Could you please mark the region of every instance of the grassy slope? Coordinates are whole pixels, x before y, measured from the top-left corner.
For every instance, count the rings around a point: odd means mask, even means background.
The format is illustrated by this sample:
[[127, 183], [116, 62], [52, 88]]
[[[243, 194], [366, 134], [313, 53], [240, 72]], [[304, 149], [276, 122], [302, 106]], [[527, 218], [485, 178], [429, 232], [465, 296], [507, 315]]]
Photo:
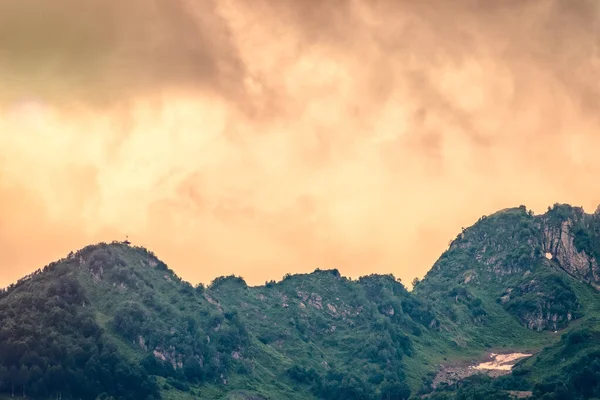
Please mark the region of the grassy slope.
[[[533, 218], [521, 209], [510, 209], [489, 217], [463, 232], [454, 242], [447, 254], [443, 256], [428, 276], [425, 284], [417, 287], [416, 294], [434, 300], [444, 298], [445, 292], [456, 285], [466, 288], [473, 297], [482, 301], [482, 306], [488, 314], [483, 326], [469, 323], [468, 308], [461, 304], [454, 305], [454, 309], [458, 309], [458, 322], [447, 321], [454, 332], [472, 340], [469, 345], [470, 350], [511, 351], [531, 351], [536, 353], [533, 357], [519, 362], [512, 377], [502, 380], [501, 388], [531, 390], [537, 383], [563, 380], [575, 366], [581, 367], [582, 359], [595, 351], [600, 351], [600, 293], [590, 285], [573, 278], [562, 270], [555, 260], [551, 261], [539, 256], [539, 262], [527, 262], [522, 269], [512, 261], [528, 253], [520, 248], [523, 241], [533, 249], [539, 246], [539, 220], [546, 220], [560, 224], [561, 220], [552, 221], [560, 210], [564, 219], [573, 213], [569, 207], [562, 206], [545, 216]], [[521, 298], [525, 305], [538, 302], [555, 304], [546, 305], [551, 311], [571, 310], [578, 317], [555, 332], [551, 329], [538, 333], [524, 328], [518, 318], [518, 309], [507, 308], [498, 301], [508, 288], [517, 288], [536, 281], [534, 292], [524, 294]], [[492, 274], [494, 263], [486, 263], [486, 250], [491, 245], [489, 237], [493, 238], [494, 251], [489, 255], [501, 260], [502, 265], [512, 265], [513, 272], [505, 275]], [[477, 279], [466, 284], [464, 278], [474, 272]], [[591, 236], [592, 246], [599, 241], [599, 237]], [[447, 307], [440, 307], [443, 314], [447, 315]], [[574, 343], [573, 335], [579, 339]]]
[[[357, 282], [334, 276], [327, 270], [313, 274], [292, 276], [280, 283], [242, 290], [234, 284], [225, 284], [208, 291], [224, 305], [225, 309], [239, 309], [248, 328], [256, 337], [255, 346], [263, 351], [257, 355], [256, 361], [265, 368], [266, 374], [276, 372], [274, 377], [286, 383], [285, 370], [295, 364], [314, 368], [319, 371], [325, 371], [329, 368], [344, 369], [352, 362], [351, 368], [358, 373], [363, 369], [381, 369], [381, 367], [364, 358], [360, 353], [361, 347], [366, 343], [376, 340], [378, 334], [373, 332], [371, 323], [378, 318], [384, 319], [377, 310], [377, 305], [371, 303], [366, 299], [362, 286]], [[413, 388], [420, 386], [420, 376], [409, 376], [408, 380]]]

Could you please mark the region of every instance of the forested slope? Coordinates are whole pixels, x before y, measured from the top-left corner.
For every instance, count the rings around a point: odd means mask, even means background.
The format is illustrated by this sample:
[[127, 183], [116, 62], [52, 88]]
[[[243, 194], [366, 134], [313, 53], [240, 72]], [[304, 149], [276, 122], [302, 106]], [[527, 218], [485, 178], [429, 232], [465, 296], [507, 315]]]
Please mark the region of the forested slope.
[[432, 392], [432, 381], [441, 364], [477, 359], [487, 352], [530, 350], [537, 355], [520, 363], [512, 374], [499, 379], [470, 378], [455, 387], [445, 387], [434, 392], [432, 398], [507, 398], [510, 390], [531, 391], [535, 398], [559, 398], [565, 390], [577, 399], [595, 398], [600, 392], [600, 349], [595, 343], [600, 330], [598, 255], [600, 251], [600, 217], [566, 205], [556, 205], [543, 215], [534, 215], [523, 207], [504, 210], [482, 219], [460, 233], [422, 281], [410, 292], [391, 275], [368, 275], [355, 280], [344, 277], [336, 270], [317, 270], [310, 274], [291, 275], [258, 287], [248, 287], [241, 277], [217, 277], [208, 287], [186, 283], [148, 250], [118, 242], [89, 246], [43, 268], [0, 293], [0, 393], [37, 398], [126, 399], [246, 398], [251, 399], [405, 399]]

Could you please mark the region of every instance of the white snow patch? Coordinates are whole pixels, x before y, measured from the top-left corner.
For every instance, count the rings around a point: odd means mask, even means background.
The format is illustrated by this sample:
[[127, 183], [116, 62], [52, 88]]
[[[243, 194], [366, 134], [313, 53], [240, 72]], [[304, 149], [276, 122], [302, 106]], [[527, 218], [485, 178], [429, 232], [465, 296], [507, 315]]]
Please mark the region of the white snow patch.
[[484, 362], [472, 367], [472, 368], [480, 370], [491, 370], [510, 371], [518, 360], [532, 356], [532, 354], [519, 353], [501, 354], [497, 354], [491, 353], [490, 355], [492, 359], [491, 361]]

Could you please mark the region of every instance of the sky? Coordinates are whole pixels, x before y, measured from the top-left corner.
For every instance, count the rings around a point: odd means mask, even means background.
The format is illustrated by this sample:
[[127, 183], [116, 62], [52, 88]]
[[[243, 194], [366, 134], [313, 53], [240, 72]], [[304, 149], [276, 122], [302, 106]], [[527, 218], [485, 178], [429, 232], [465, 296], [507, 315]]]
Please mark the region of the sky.
[[90, 243], [126, 239], [151, 249], [186, 281], [208, 283], [217, 276], [235, 274], [254, 285], [292, 273], [334, 268], [350, 278], [373, 273], [392, 273], [407, 283], [424, 275], [461, 229], [502, 208], [525, 205], [539, 214], [556, 202], [577, 205], [592, 213], [600, 202], [600, 57], [600, 3], [592, 0], [458, 0], [321, 0], [0, 0], [0, 287]]

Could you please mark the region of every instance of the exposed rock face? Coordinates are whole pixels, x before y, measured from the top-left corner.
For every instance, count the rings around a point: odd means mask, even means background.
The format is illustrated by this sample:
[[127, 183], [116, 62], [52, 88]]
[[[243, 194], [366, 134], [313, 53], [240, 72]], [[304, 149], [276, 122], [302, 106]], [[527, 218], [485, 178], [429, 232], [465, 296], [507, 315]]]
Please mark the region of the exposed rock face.
[[569, 219], [556, 226], [546, 223], [543, 230], [543, 249], [552, 255], [552, 259], [556, 260], [566, 272], [578, 278], [594, 283], [600, 283], [600, 270], [597, 260], [584, 252], [577, 249], [574, 243], [573, 225], [575, 221]]
[[509, 288], [504, 291], [499, 299], [500, 303], [520, 320], [523, 325], [534, 331], [550, 330], [554, 331], [566, 327], [580, 309], [580, 305], [575, 294], [569, 286], [555, 276], [541, 280], [530, 280], [514, 288]]
[[221, 306], [219, 302], [215, 300], [210, 296], [208, 294], [204, 294], [204, 298], [211, 304], [217, 307], [217, 309], [221, 312], [223, 311]]
[[308, 301], [309, 304], [315, 308], [319, 310], [322, 310], [323, 308], [322, 301], [322, 297], [314, 293], [312, 293], [310, 298]]
[[335, 306], [331, 304], [328, 303], [327, 306], [330, 312], [335, 315], [337, 314], [337, 310]]
[[544, 314], [545, 313], [541, 310], [538, 312], [526, 314], [521, 318], [529, 329], [537, 331], [541, 331], [550, 328], [556, 330], [557, 328], [558, 314], [552, 314], [548, 313]]
[[139, 337], [138, 335], [138, 344], [142, 349], [147, 350], [146, 342], [144, 337], [140, 335]]
[[168, 351], [158, 347], [153, 350], [153, 354], [155, 358], [171, 363], [174, 369], [179, 369], [183, 368], [183, 359], [182, 355], [176, 353], [174, 346], [170, 346]]

